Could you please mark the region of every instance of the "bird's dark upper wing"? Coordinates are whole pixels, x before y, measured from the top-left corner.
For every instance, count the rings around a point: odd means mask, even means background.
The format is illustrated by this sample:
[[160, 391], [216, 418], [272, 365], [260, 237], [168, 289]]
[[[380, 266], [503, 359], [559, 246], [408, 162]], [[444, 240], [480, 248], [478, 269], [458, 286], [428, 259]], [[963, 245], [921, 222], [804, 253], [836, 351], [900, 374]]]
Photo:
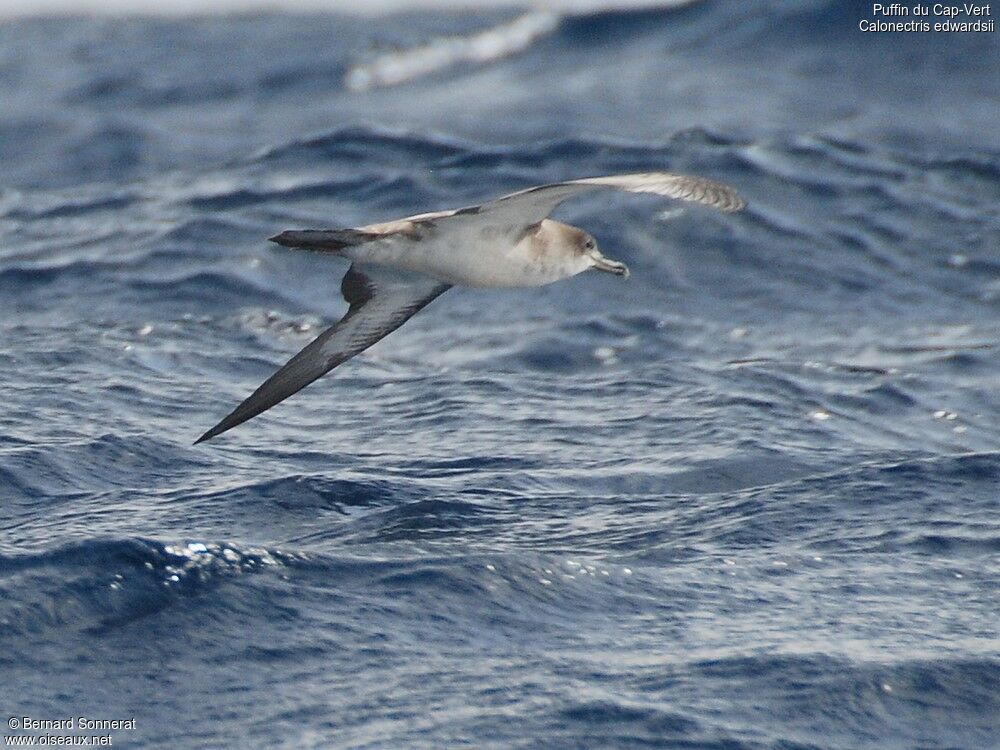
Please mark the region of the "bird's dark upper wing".
[[465, 212], [479, 214], [478, 218], [528, 226], [544, 219], [562, 202], [578, 194], [599, 189], [614, 189], [636, 193], [647, 193], [706, 205], [727, 212], [739, 211], [746, 206], [744, 199], [731, 186], [701, 177], [663, 172], [652, 172], [587, 178], [532, 187], [502, 197]]
[[399, 327], [413, 315], [451, 286], [421, 275], [394, 270], [379, 266], [353, 264], [342, 281], [341, 290], [350, 307], [344, 317], [303, 349], [267, 380], [222, 421], [199, 438], [196, 443], [210, 439], [260, 414], [303, 388], [332, 369], [369, 347]]

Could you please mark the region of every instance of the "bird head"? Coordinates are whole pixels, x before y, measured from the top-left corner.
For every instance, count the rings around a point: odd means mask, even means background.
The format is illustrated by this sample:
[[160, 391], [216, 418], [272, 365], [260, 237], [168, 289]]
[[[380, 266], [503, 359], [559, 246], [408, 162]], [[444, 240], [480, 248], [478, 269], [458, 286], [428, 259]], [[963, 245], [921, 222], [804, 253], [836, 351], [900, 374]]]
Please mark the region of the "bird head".
[[628, 278], [630, 272], [626, 264], [608, 258], [601, 253], [594, 237], [588, 233], [580, 230], [580, 237], [578, 241], [578, 251], [589, 259], [591, 268]]

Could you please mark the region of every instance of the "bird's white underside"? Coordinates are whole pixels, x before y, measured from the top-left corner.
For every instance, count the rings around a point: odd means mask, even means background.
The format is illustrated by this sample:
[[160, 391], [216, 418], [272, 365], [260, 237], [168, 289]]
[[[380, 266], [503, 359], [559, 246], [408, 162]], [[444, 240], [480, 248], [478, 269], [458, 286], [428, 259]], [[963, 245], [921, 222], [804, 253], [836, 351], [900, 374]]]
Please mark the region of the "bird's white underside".
[[[427, 275], [450, 284], [475, 287], [527, 287], [548, 284], [579, 273], [592, 265], [577, 257], [541, 258], [524, 231], [526, 227], [544, 220], [558, 204], [575, 195], [599, 189], [615, 189], [628, 192], [651, 194], [707, 205], [728, 212], [740, 210], [746, 203], [731, 187], [704, 178], [659, 172], [587, 178], [525, 189], [475, 207], [425, 213], [397, 220], [363, 226], [359, 230], [380, 235], [381, 239], [346, 249], [342, 254], [354, 261], [375, 263]], [[434, 233], [420, 233], [419, 226], [429, 222], [434, 223]]]

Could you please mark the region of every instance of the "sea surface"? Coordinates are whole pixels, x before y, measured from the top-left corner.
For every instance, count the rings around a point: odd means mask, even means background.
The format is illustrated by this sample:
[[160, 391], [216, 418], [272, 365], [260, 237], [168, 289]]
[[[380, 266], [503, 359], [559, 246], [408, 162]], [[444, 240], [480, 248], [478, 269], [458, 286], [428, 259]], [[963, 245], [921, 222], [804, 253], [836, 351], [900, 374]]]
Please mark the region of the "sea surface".
[[[1000, 34], [863, 34], [871, 4], [829, 0], [718, 2], [639, 10], [405, 9], [385, 17], [305, 12], [166, 17], [72, 15], [0, 22], [0, 708], [4, 718], [134, 720], [134, 727], [108, 732], [117, 748], [551, 748], [650, 747], [784, 749], [1000, 748]], [[348, 226], [472, 203], [543, 182], [648, 169], [695, 173], [736, 185], [750, 206], [734, 216], [645, 196], [598, 194], [566, 203], [555, 216], [591, 230], [607, 255], [631, 265], [628, 281], [595, 272], [535, 290], [451, 290], [381, 343], [264, 415], [196, 448], [191, 443], [346, 309], [338, 290], [344, 261], [276, 248], [265, 239], [283, 229]], [[5, 737], [69, 734], [7, 727]]]

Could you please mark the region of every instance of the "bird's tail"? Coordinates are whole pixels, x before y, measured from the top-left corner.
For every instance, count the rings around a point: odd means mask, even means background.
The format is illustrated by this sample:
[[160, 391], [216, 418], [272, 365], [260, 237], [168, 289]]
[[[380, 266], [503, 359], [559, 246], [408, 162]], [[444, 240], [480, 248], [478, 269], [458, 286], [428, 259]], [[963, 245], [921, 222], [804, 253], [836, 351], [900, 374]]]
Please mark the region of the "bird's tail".
[[375, 239], [377, 235], [353, 229], [328, 229], [324, 230], [288, 230], [269, 238], [270, 241], [286, 247], [321, 252], [337, 253], [347, 247], [364, 243]]

